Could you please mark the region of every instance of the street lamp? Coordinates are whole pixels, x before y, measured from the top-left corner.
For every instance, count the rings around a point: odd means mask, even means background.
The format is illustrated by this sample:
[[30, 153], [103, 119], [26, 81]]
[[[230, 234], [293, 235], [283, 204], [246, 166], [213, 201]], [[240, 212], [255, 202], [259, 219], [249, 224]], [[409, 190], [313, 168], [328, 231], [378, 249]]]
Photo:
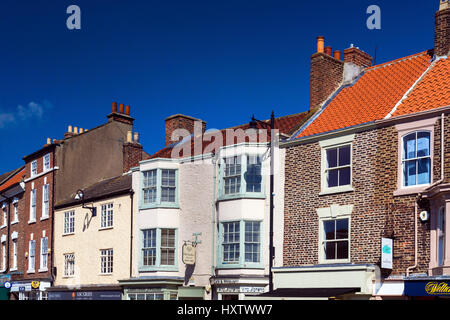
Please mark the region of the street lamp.
[[74, 198], [76, 200], [81, 200], [82, 202], [82, 208], [91, 210], [92, 216], [93, 217], [97, 216], [96, 215], [96, 207], [88, 207], [85, 205], [84, 198], [84, 194], [83, 190], [79, 189], [76, 193], [76, 194]]
[[270, 125], [266, 122], [255, 119], [253, 115], [249, 124], [249, 128], [256, 129], [258, 123], [270, 129], [271, 140], [270, 141], [270, 206], [269, 229], [269, 292], [273, 292], [273, 278], [272, 271], [274, 255], [273, 236], [273, 212], [274, 206], [273, 202], [274, 198], [274, 162], [275, 136], [273, 132], [275, 128], [275, 122], [274, 111], [272, 111], [270, 122]]

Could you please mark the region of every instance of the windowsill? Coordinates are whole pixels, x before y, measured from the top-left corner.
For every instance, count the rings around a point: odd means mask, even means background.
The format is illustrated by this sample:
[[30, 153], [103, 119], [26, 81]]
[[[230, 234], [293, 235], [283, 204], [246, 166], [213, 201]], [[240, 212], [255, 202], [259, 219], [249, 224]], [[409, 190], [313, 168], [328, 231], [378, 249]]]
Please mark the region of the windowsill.
[[6, 269], [2, 269], [1, 271], [0, 269], [0, 273], [5, 273], [6, 271]]
[[62, 276], [63, 279], [68, 279], [75, 278], [75, 275], [70, 275], [72, 276]]
[[45, 269], [40, 269], [37, 271], [41, 273], [42, 272], [48, 272], [48, 268], [43, 268]]
[[419, 193], [423, 191], [430, 186], [430, 184], [426, 184], [426, 185], [415, 186], [409, 187], [405, 187], [398, 189], [393, 192], [393, 196], [397, 196], [410, 195]]
[[217, 267], [219, 269], [264, 269], [264, 266], [261, 264], [257, 263], [251, 264], [252, 263], [247, 263], [241, 264], [237, 263], [235, 264], [232, 263], [228, 264], [218, 264]]
[[163, 271], [174, 272], [178, 272], [178, 267], [176, 266], [162, 266], [156, 267], [158, 266], [146, 267], [140, 266], [138, 270], [140, 272], [150, 272]]
[[319, 261], [320, 266], [321, 265], [338, 264], [346, 264], [350, 263], [350, 259], [336, 259], [334, 260], [325, 260]]
[[6, 225], [2, 225], [1, 227], [0, 225], [0, 230], [4, 229], [5, 227], [6, 229]]
[[139, 207], [140, 210], [153, 209], [163, 208], [164, 209], [178, 209], [180, 208], [178, 203], [162, 203], [158, 204], [141, 204]]
[[33, 270], [27, 270], [27, 274], [35, 273], [37, 271]]
[[10, 268], [10, 271], [16, 271], [19, 269], [16, 267], [14, 268]]
[[9, 224], [13, 225], [19, 223], [19, 221], [17, 220], [13, 221]]
[[111, 276], [114, 274], [112, 273], [100, 273], [97, 275], [102, 276]]
[[47, 217], [42, 217], [41, 216], [40, 221], [48, 220], [49, 218], [49, 216], [45, 216]]
[[241, 199], [266, 199], [266, 197], [264, 193], [254, 193], [256, 194], [248, 193], [244, 193], [242, 194], [224, 195], [220, 195], [217, 200], [218, 201], [236, 200]]
[[101, 231], [106, 230], [110, 230], [114, 228], [113, 226], [110, 226], [106, 227], [102, 227], [97, 230]]
[[350, 185], [346, 185], [348, 186], [344, 186], [329, 188], [327, 188], [323, 190], [319, 193], [319, 196], [324, 195], [336, 194], [339, 193], [352, 192], [354, 191], [353, 187]]
[[70, 233], [67, 233], [61, 235], [63, 236], [68, 236], [73, 235], [76, 233], [74, 232]]
[[29, 219], [28, 224], [31, 224], [36, 223], [36, 220], [30, 220]]

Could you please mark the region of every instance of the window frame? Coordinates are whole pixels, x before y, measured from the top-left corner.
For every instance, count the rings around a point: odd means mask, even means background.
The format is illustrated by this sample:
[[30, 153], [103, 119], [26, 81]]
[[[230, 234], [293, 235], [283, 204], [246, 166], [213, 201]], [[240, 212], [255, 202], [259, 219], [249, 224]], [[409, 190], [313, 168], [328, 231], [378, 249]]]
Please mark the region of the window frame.
[[[400, 139], [401, 143], [400, 149], [401, 153], [400, 157], [401, 163], [400, 165], [401, 169], [400, 180], [400, 184], [402, 189], [415, 188], [419, 188], [428, 186], [432, 183], [433, 179], [433, 156], [432, 137], [433, 133], [431, 130], [423, 129], [416, 129], [418, 130], [413, 130], [406, 133], [402, 134]], [[417, 184], [407, 186], [405, 185], [404, 168], [404, 163], [410, 161], [414, 161], [417, 163], [421, 159], [430, 159], [430, 166], [429, 170], [430, 180], [428, 183], [421, 184], [415, 183]], [[417, 152], [417, 147], [418, 133], [427, 133], [430, 135], [429, 140], [429, 155], [424, 157], [418, 157], [407, 159], [405, 159], [404, 148], [404, 139], [412, 134], [415, 134], [415, 138], [416, 154]], [[418, 182], [418, 165], [416, 165], [416, 182]]]
[[[64, 275], [62, 275], [66, 278], [74, 277], [75, 275], [75, 253], [71, 252], [73, 253], [65, 253], [63, 254], [64, 260]], [[71, 268], [68, 267], [71, 266]]]
[[[147, 228], [141, 228], [139, 231], [139, 268], [139, 272], [152, 271], [178, 271], [178, 255], [179, 251], [178, 234], [178, 228], [168, 227], [151, 227]], [[167, 265], [161, 264], [161, 252], [162, 248], [161, 243], [162, 238], [161, 234], [163, 229], [175, 230], [175, 234], [174, 245], [175, 243], [174, 252], [174, 265]], [[144, 265], [143, 262], [144, 254], [143, 256], [144, 245], [144, 231], [148, 230], [156, 230], [156, 257], [154, 265]], [[149, 248], [154, 248], [152, 247], [146, 247]]]
[[[266, 176], [265, 171], [268, 159], [264, 159], [264, 154], [256, 152], [244, 152], [246, 153], [232, 154], [221, 157], [219, 162], [218, 189], [218, 201], [224, 200], [248, 198], [261, 199], [266, 199]], [[255, 157], [260, 159], [261, 173], [260, 191], [258, 192], [247, 191], [247, 184], [246, 175], [248, 170], [250, 157]], [[231, 158], [239, 158], [241, 168], [240, 175], [226, 176], [226, 161]], [[240, 185], [238, 193], [227, 194], [225, 193], [226, 184], [225, 179], [227, 178], [235, 177], [240, 176]]]
[[[346, 263], [350, 261], [350, 217], [337, 217], [333, 218], [329, 218], [321, 219], [321, 223], [320, 227], [322, 232], [321, 244], [322, 258], [325, 263]], [[347, 232], [348, 236], [344, 239], [333, 239], [327, 240], [325, 233], [325, 222], [334, 221], [335, 234], [336, 232], [336, 226], [338, 220], [347, 220]], [[326, 259], [326, 244], [329, 243], [344, 242], [345, 240], [347, 243], [347, 247], [348, 257], [340, 259], [337, 258], [333, 259]]]
[[36, 205], [37, 199], [37, 189], [33, 188], [30, 192], [30, 211], [28, 224], [36, 222], [37, 212], [37, 203]]
[[114, 227], [114, 202], [111, 202], [103, 204], [99, 207], [101, 208], [100, 221], [100, 230], [105, 229], [110, 229]]
[[[173, 168], [160, 167], [149, 169], [139, 171], [140, 177], [140, 192], [139, 207], [140, 209], [159, 208], [179, 208], [179, 172], [178, 168]], [[162, 201], [162, 187], [163, 189], [162, 180], [162, 170], [171, 170], [175, 171], [175, 201], [173, 202]], [[144, 178], [145, 172], [156, 171], [156, 197], [155, 202], [145, 203], [144, 200]]]
[[36, 242], [35, 240], [31, 240], [29, 241], [28, 260], [28, 268], [27, 272], [30, 273], [34, 273], [36, 268]]
[[107, 249], [100, 249], [100, 275], [112, 275], [114, 271], [114, 252], [113, 248], [109, 248]]
[[18, 255], [17, 248], [18, 250], [17, 244], [18, 246], [17, 237], [16, 239], [12, 239], [12, 254], [13, 252], [12, 266], [10, 270], [12, 271], [17, 270], [18, 264]]
[[[50, 204], [50, 185], [48, 184], [44, 184], [42, 188], [42, 205], [41, 220], [47, 219], [49, 218]], [[46, 199], [47, 197], [47, 201]]]
[[[64, 212], [63, 227], [63, 236], [66, 235], [71, 235], [75, 233], [75, 210], [69, 210], [71, 211], [66, 211]], [[70, 222], [73, 220], [73, 223]]]
[[30, 176], [33, 177], [37, 175], [38, 173], [38, 169], [37, 160], [33, 160], [32, 162], [31, 160], [30, 169]]
[[[257, 219], [235, 219], [233, 220], [224, 220], [219, 222], [219, 228], [217, 246], [218, 246], [217, 251], [218, 251], [217, 258], [217, 267], [225, 269], [227, 268], [252, 269], [264, 269], [264, 255], [263, 255], [265, 243], [264, 230], [264, 221]], [[239, 260], [237, 263], [224, 261], [224, 225], [229, 223], [239, 223]], [[245, 233], [245, 229], [246, 223], [250, 223], [259, 223], [259, 262], [245, 261], [246, 256], [245, 243], [246, 245]]]
[[[50, 170], [51, 168], [51, 166], [50, 153], [49, 153], [43, 156], [43, 171], [45, 172]], [[48, 158], [48, 168], [46, 165], [46, 158]]]
[[[40, 261], [40, 265], [39, 272], [49, 271], [48, 270], [48, 237], [42, 237], [41, 240], [41, 244]], [[44, 243], [46, 240], [46, 245], [44, 245]], [[45, 260], [45, 264], [44, 266], [44, 262]]]

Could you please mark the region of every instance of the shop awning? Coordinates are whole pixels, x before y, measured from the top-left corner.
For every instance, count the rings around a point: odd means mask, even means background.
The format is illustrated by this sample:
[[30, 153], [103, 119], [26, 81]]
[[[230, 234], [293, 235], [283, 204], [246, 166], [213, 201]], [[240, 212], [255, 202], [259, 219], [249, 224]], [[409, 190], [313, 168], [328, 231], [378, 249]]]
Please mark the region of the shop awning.
[[262, 294], [261, 297], [287, 297], [310, 298], [316, 298], [333, 297], [340, 296], [346, 294], [358, 292], [360, 291], [360, 288], [281, 288], [273, 291]]
[[203, 299], [204, 297], [204, 288], [202, 287], [179, 287], [178, 290], [178, 298], [181, 299], [187, 299], [185, 298], [194, 299]]

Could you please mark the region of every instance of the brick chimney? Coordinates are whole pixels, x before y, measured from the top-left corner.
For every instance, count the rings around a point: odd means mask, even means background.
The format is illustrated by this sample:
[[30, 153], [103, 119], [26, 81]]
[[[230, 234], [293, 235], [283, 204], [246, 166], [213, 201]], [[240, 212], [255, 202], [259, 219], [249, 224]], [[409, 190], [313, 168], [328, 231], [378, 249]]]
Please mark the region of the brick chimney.
[[[169, 117], [165, 119], [165, 145], [167, 146], [174, 143], [181, 141], [185, 137], [189, 135], [194, 134], [194, 130], [195, 128], [195, 134], [203, 134], [206, 129], [206, 122], [192, 117], [180, 114], [176, 114]], [[186, 130], [186, 134], [184, 136], [180, 136], [177, 141], [172, 140], [172, 133], [178, 129], [182, 129]]]
[[365, 68], [371, 66], [373, 58], [370, 55], [356, 47], [355, 48], [352, 43], [350, 48], [344, 50], [344, 62], [347, 63], [353, 63], [358, 66]]
[[128, 172], [132, 168], [138, 166], [140, 161], [142, 161], [143, 157], [143, 149], [142, 145], [138, 141], [138, 134], [134, 132], [134, 141], [133, 138], [132, 131], [127, 131], [127, 140], [123, 146], [123, 172]]
[[310, 109], [313, 109], [321, 105], [340, 85], [343, 79], [343, 74], [344, 62], [340, 60], [340, 53], [338, 50], [333, 57], [332, 54], [332, 47], [324, 47], [324, 37], [320, 35], [317, 39], [317, 52], [311, 56], [310, 85]]
[[112, 111], [108, 116], [107, 114], [108, 122], [115, 121], [116, 121], [128, 124], [133, 125], [133, 121], [136, 120], [130, 116], [130, 105], [124, 106], [124, 104], [119, 104], [119, 108], [117, 108], [117, 102], [113, 102], [112, 105]]
[[439, 11], [436, 12], [435, 17], [435, 42], [434, 40], [435, 54], [437, 56], [450, 56], [450, 0], [440, 0], [440, 4]]

